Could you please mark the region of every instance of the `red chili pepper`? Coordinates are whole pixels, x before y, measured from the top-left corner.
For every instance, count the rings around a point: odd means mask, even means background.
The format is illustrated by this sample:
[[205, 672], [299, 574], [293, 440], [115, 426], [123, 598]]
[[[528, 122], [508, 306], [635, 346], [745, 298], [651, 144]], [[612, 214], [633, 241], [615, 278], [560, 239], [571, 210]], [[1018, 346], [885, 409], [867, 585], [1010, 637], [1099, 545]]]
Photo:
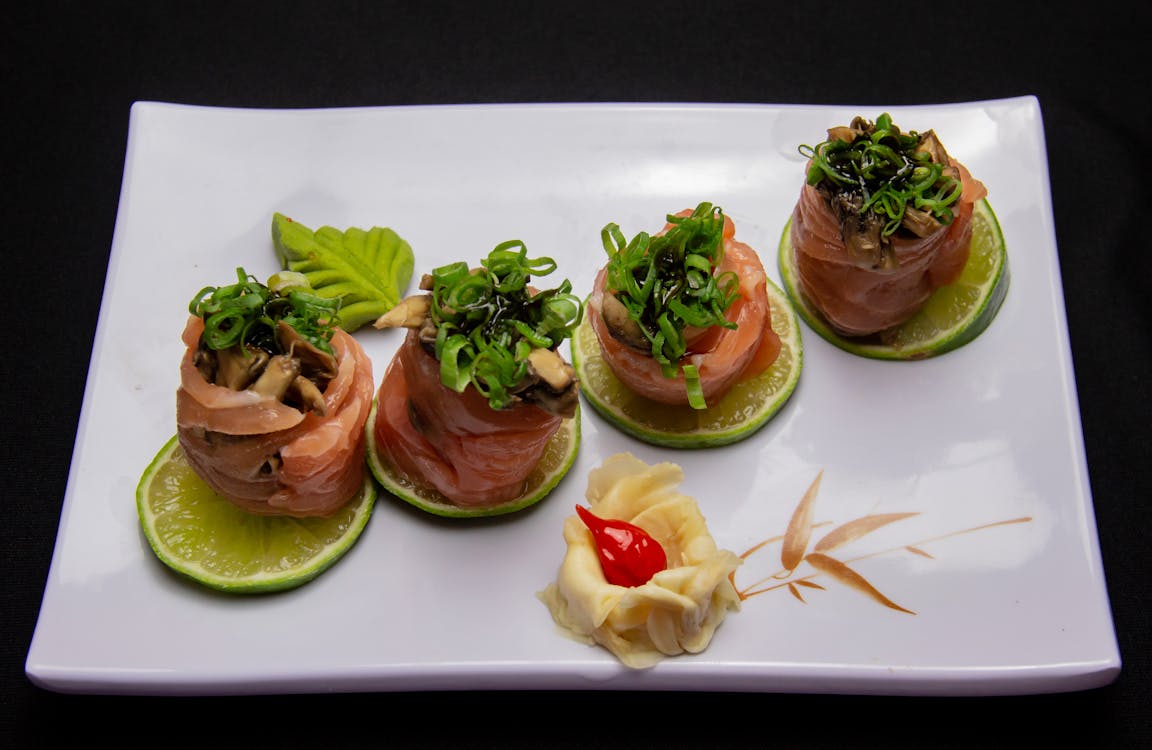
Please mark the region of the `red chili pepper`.
[[580, 518], [590, 530], [596, 543], [601, 566], [607, 581], [615, 585], [632, 587], [642, 585], [650, 580], [653, 575], [667, 568], [666, 554], [661, 544], [639, 527], [620, 520], [600, 518], [577, 504], [576, 509]]

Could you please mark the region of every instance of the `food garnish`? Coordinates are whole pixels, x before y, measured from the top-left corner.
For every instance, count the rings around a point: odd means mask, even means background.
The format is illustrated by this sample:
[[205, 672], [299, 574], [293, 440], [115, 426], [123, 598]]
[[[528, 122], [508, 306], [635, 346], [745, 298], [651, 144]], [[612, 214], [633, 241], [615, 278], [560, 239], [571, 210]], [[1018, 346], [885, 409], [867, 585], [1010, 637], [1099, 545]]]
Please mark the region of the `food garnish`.
[[600, 518], [582, 506], [576, 505], [577, 514], [592, 533], [597, 545], [598, 556], [606, 579], [609, 583], [622, 586], [638, 586], [648, 582], [654, 574], [667, 568], [667, 558], [662, 546], [640, 527], [622, 520]]
[[567, 548], [555, 580], [538, 593], [538, 598], [546, 605], [563, 634], [581, 643], [602, 645], [629, 668], [649, 668], [668, 656], [704, 651], [729, 612], [740, 610], [740, 598], [730, 578], [743, 561], [735, 553], [716, 547], [696, 500], [676, 490], [685, 477], [680, 466], [667, 462], [650, 465], [626, 452], [607, 457], [601, 465], [589, 472], [586, 495], [592, 515], [642, 528], [666, 553], [665, 567], [652, 573], [646, 581], [622, 585], [610, 580], [600, 558], [601, 547], [589, 526], [575, 514], [565, 519], [563, 533]]
[[424, 275], [419, 286], [423, 293], [408, 297], [373, 323], [376, 328], [406, 328], [407, 333], [381, 381], [368, 427], [368, 464], [380, 483], [397, 497], [428, 512], [447, 517], [490, 516], [518, 511], [545, 498], [572, 465], [580, 443], [579, 384], [574, 368], [556, 351], [582, 319], [583, 305], [566, 279], [556, 288], [541, 291], [531, 284], [532, 278], [552, 273], [557, 265], [550, 257], [529, 258], [523, 241], [513, 240], [498, 244], [474, 269], [462, 262], [443, 265]]
[[771, 421], [789, 401], [799, 381], [803, 367], [803, 343], [799, 319], [785, 292], [768, 279], [766, 285], [771, 325], [780, 342], [780, 352], [769, 368], [751, 378], [736, 382], [716, 404], [704, 410], [658, 402], [640, 396], [619, 378], [605, 359], [602, 348], [589, 320], [594, 313], [590, 310], [571, 341], [572, 363], [578, 375], [581, 389], [586, 399], [601, 416], [618, 429], [649, 444], [676, 448], [693, 449], [724, 446], [747, 439]]
[[221, 350], [237, 345], [260, 348], [273, 353], [280, 353], [282, 349], [276, 335], [280, 320], [287, 324], [314, 346], [330, 353], [333, 330], [340, 325], [340, 299], [324, 299], [313, 292], [302, 274], [277, 274], [270, 278], [269, 284], [262, 284], [240, 267], [236, 269], [237, 283], [221, 287], [207, 286], [200, 290], [189, 303], [189, 312], [204, 319], [203, 343], [210, 349]]
[[301, 273], [318, 296], [341, 301], [341, 327], [350, 334], [393, 307], [407, 288], [413, 272], [414, 258], [411, 246], [392, 229], [384, 227], [338, 229], [328, 226], [314, 230], [280, 213], [274, 213], [271, 232], [275, 251], [283, 269]]
[[653, 237], [643, 230], [628, 242], [615, 222], [607, 224], [601, 232], [602, 243], [609, 257], [607, 268], [607, 288], [612, 292], [605, 296], [604, 313], [615, 330], [624, 332], [623, 338], [636, 347], [646, 347], [660, 366], [665, 377], [673, 378], [683, 371], [691, 402], [695, 408], [705, 408], [695, 365], [679, 362], [689, 348], [684, 331], [689, 328], [705, 329], [714, 326], [731, 329], [737, 326], [725, 318], [725, 313], [738, 296], [739, 279], [734, 272], [716, 273], [724, 254], [723, 234], [725, 219], [722, 209], [702, 201], [689, 215], [668, 215], [670, 229]]

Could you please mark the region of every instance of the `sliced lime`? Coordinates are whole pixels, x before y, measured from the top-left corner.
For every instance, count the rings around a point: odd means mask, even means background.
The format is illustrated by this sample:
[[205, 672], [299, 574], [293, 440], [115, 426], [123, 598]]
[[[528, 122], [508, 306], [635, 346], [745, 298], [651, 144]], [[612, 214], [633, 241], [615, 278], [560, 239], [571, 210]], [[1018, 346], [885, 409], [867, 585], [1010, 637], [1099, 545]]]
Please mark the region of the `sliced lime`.
[[137, 510], [144, 535], [158, 558], [172, 570], [213, 589], [233, 593], [263, 593], [286, 590], [308, 583], [336, 563], [358, 540], [373, 510], [378, 489], [367, 473], [360, 492], [332, 516], [321, 518], [299, 518], [253, 514], [238, 507], [209, 488], [190, 466], [176, 436], [169, 440], [146, 469], [137, 487]]

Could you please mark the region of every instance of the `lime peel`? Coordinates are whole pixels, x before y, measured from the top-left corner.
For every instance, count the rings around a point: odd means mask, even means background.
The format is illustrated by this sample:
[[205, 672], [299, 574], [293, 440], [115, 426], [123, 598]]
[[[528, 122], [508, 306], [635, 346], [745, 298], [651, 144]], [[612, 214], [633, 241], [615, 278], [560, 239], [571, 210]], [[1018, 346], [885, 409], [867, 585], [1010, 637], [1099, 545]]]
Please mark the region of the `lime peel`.
[[581, 416], [579, 407], [573, 417], [564, 419], [560, 428], [549, 441], [540, 461], [528, 476], [524, 493], [509, 501], [492, 506], [468, 507], [454, 504], [445, 496], [425, 483], [415, 481], [398, 470], [378, 454], [373, 426], [377, 417], [378, 403], [375, 399], [365, 429], [367, 444], [367, 461], [372, 474], [383, 489], [398, 499], [430, 514], [450, 518], [473, 518], [505, 515], [525, 509], [540, 502], [554, 490], [572, 466], [578, 453], [581, 440]]
[[982, 199], [974, 206], [972, 239], [969, 259], [957, 281], [936, 290], [918, 313], [902, 325], [885, 333], [883, 342], [878, 337], [850, 338], [837, 334], [800, 290], [790, 232], [791, 218], [786, 222], [780, 239], [778, 261], [781, 278], [794, 307], [807, 325], [825, 340], [844, 351], [866, 358], [885, 360], [915, 360], [931, 358], [957, 349], [971, 342], [990, 326], [1005, 300], [1010, 284], [1010, 275], [1005, 241], [999, 222], [987, 199]]
[[308, 583], [329, 569], [349, 551], [359, 539], [373, 511], [378, 492], [374, 480], [367, 471], [360, 492], [331, 517], [299, 518], [253, 514], [236, 506], [207, 486], [188, 462], [175, 435], [159, 451], [144, 472], [136, 489], [137, 510], [143, 534], [157, 558], [176, 573], [214, 590], [237, 594], [253, 594], [285, 591]]
[[586, 316], [571, 340], [572, 363], [577, 372], [583, 397], [605, 419], [616, 428], [644, 442], [663, 447], [693, 449], [725, 446], [747, 439], [771, 421], [789, 400], [798, 384], [803, 364], [803, 348], [799, 323], [791, 304], [784, 292], [770, 280], [766, 280], [772, 327], [781, 340], [781, 350], [776, 360], [766, 371], [755, 377], [735, 384], [716, 406], [704, 410], [658, 403], [632, 392], [614, 375], [602, 356], [596, 335]]

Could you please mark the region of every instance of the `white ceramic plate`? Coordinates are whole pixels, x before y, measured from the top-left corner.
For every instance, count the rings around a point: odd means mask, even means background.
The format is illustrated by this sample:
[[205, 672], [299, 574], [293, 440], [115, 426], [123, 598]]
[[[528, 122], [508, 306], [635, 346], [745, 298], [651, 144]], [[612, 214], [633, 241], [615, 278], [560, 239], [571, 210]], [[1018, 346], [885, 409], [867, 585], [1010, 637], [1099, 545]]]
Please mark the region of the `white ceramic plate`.
[[[413, 245], [418, 274], [452, 260], [477, 260], [502, 240], [522, 239], [532, 256], [552, 255], [577, 290], [587, 290], [605, 257], [598, 233], [612, 220], [628, 235], [660, 228], [664, 215], [709, 199], [736, 221], [737, 238], [758, 248], [776, 282], [775, 247], [804, 179], [798, 144], [820, 141], [827, 127], [883, 113], [882, 107], [723, 105], [549, 105], [416, 107], [281, 111], [204, 108], [144, 102], [133, 106], [120, 209], [56, 550], [26, 668], [35, 684], [65, 692], [184, 694], [472, 689], [658, 689], [960, 695], [1062, 691], [1094, 687], [1113, 680], [1120, 667], [1097, 540], [1063, 304], [1040, 110], [1035, 98], [888, 109], [904, 129], [935, 129], [948, 149], [985, 183], [1009, 245], [1012, 285], [998, 319], [976, 342], [935, 360], [895, 364], [852, 357], [805, 329], [805, 370], [792, 400], [773, 422], [747, 442], [704, 453], [663, 450], [625, 438], [585, 408], [581, 457], [555, 493], [532, 511], [481, 523], [444, 521], [383, 498], [358, 545], [321, 579], [284, 595], [235, 599], [178, 580], [154, 558], [138, 528], [133, 492], [142, 470], [172, 433], [185, 304], [202, 286], [228, 283], [240, 265], [261, 279], [278, 269], [270, 238], [271, 215], [278, 210], [312, 227], [391, 226]], [[826, 576], [810, 579], [824, 588], [782, 586], [746, 600], [702, 655], [669, 659], [648, 671], [628, 671], [605, 651], [561, 638], [535, 594], [551, 580], [563, 554], [562, 521], [582, 501], [588, 471], [620, 450], [685, 468], [684, 492], [697, 498], [718, 543], [739, 553], [784, 531], [794, 508], [819, 471], [823, 474], [814, 520], [834, 525], [875, 513], [916, 513], [836, 551], [859, 575], [908, 614]], [[400, 336], [369, 328], [358, 333], [381, 376]], [[741, 587], [779, 569], [778, 543], [750, 557], [736, 578]]]

